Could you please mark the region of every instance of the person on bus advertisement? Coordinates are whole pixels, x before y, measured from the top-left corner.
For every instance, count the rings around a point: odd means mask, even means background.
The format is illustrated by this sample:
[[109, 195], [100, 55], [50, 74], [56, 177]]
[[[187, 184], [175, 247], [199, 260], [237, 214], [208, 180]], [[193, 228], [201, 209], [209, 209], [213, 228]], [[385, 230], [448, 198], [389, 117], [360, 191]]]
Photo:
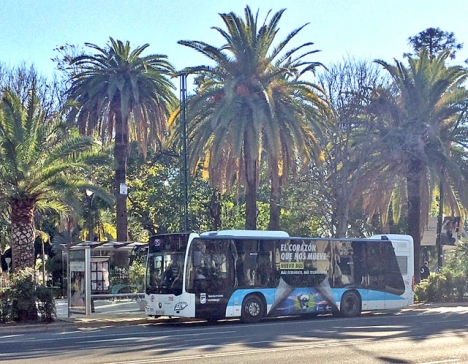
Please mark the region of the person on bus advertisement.
[[[329, 277], [330, 265], [333, 260], [336, 264], [339, 259], [339, 254], [332, 254], [329, 241], [324, 244], [317, 244], [313, 242], [304, 242], [296, 240], [280, 244], [276, 256], [279, 260], [281, 277], [271, 310], [279, 314], [289, 314], [295, 312], [319, 312], [324, 310], [328, 306], [337, 306], [334, 302], [328, 278]], [[304, 285], [309, 288], [298, 288]]]

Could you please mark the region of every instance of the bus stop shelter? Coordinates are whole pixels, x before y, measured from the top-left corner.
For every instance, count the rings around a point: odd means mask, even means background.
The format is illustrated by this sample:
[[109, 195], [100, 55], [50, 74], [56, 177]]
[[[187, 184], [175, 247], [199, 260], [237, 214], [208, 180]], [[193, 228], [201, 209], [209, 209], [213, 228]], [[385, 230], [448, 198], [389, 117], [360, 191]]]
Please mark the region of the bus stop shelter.
[[66, 253], [67, 257], [67, 282], [68, 316], [74, 313], [87, 315], [91, 315], [94, 300], [99, 299], [125, 297], [129, 298], [131, 297], [136, 298], [144, 295], [140, 292], [136, 293], [130, 292], [120, 293], [129, 286], [126, 284], [114, 284], [111, 282], [110, 269], [114, 251], [126, 251], [130, 253], [137, 250], [141, 251], [147, 247], [147, 243], [129, 242], [112, 242], [84, 241], [82, 242], [74, 243], [63, 245], [62, 248]]

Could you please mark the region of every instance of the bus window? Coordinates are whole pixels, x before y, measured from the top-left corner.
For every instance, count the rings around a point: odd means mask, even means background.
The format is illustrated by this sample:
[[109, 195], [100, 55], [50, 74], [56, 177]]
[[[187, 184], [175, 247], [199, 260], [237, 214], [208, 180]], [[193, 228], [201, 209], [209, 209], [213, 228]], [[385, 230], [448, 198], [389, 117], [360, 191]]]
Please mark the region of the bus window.
[[408, 275], [408, 256], [396, 256], [397, 262], [401, 275], [405, 276]]
[[369, 287], [373, 289], [383, 291], [385, 288], [385, 268], [387, 260], [388, 260], [387, 255], [385, 252], [385, 245], [382, 243], [367, 243], [367, 259], [368, 275], [367, 282]]
[[248, 272], [246, 260], [246, 252], [244, 251], [239, 251], [238, 254], [238, 258], [236, 264], [236, 275], [237, 285], [241, 287], [249, 285]]
[[[389, 243], [386, 247], [386, 254], [388, 258], [386, 261], [385, 268], [386, 269], [385, 280], [386, 291], [399, 295], [403, 294], [405, 290], [405, 286], [403, 278], [401, 269], [399, 265], [399, 261], [403, 260], [399, 257], [396, 257], [394, 251], [393, 247]], [[405, 275], [407, 270], [405, 265]], [[405, 258], [406, 262], [408, 257], [402, 257]]]
[[201, 242], [202, 241], [196, 240], [193, 246], [192, 255], [191, 253], [192, 268], [194, 272], [194, 278], [197, 279], [201, 279], [203, 278], [203, 274], [202, 270], [204, 265], [204, 256], [206, 252], [206, 248], [205, 245]]
[[333, 287], [343, 287], [354, 284], [354, 266], [351, 243], [347, 242], [338, 242], [336, 250], [337, 251], [337, 255], [334, 260], [334, 274]]
[[353, 266], [353, 280], [355, 285], [360, 286], [367, 286], [368, 282], [367, 259], [367, 250], [366, 246], [367, 242], [359, 241], [352, 242]]
[[165, 256], [164, 267], [165, 267], [161, 277], [161, 283], [162, 287], [166, 287], [170, 289], [174, 294], [178, 295], [182, 293], [182, 285], [183, 281], [182, 279], [184, 260], [184, 254], [173, 254]]
[[149, 255], [148, 260], [146, 276], [146, 291], [148, 294], [153, 293], [157, 293], [166, 294], [170, 293], [181, 294], [182, 290], [182, 279], [184, 260], [184, 253], [171, 253], [157, 252]]
[[237, 285], [240, 287], [250, 286], [254, 286], [256, 283], [258, 273], [257, 268], [258, 246], [258, 240], [237, 239], [234, 244], [238, 254], [236, 264], [236, 275]]
[[162, 272], [162, 263], [163, 257], [164, 256], [160, 255], [159, 256], [155, 256], [152, 263], [153, 263], [152, 272], [153, 273], [148, 276], [152, 279], [150, 285], [153, 286], [157, 285], [160, 283]]
[[197, 292], [216, 293], [226, 286], [231, 287], [235, 287], [235, 280], [232, 274], [234, 263], [237, 259], [237, 252], [234, 244], [228, 244], [214, 240], [205, 240], [201, 239], [193, 244], [189, 253], [192, 266], [189, 269], [187, 288], [187, 292]]
[[271, 251], [259, 251], [257, 258], [257, 282], [259, 285], [268, 287], [273, 284], [274, 284], [273, 279], [273, 258], [272, 260], [273, 252]]

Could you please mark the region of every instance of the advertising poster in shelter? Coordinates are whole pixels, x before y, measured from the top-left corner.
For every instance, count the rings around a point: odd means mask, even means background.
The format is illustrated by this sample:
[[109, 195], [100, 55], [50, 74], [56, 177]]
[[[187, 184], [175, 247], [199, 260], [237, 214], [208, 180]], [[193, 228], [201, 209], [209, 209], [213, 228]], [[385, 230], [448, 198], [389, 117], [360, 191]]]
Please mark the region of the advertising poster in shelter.
[[458, 244], [458, 240], [460, 232], [460, 217], [449, 216], [444, 218], [442, 226], [441, 231], [440, 241], [442, 245], [448, 245], [455, 246]]
[[423, 237], [421, 241], [421, 246], [434, 246], [436, 245], [437, 235], [437, 217], [429, 217], [423, 232]]
[[85, 312], [86, 299], [85, 280], [85, 261], [70, 261], [70, 279], [71, 283], [70, 290], [71, 297], [70, 301], [70, 305], [73, 310]]
[[109, 257], [91, 257], [91, 287], [92, 293], [104, 293], [108, 292], [110, 284], [109, 281]]

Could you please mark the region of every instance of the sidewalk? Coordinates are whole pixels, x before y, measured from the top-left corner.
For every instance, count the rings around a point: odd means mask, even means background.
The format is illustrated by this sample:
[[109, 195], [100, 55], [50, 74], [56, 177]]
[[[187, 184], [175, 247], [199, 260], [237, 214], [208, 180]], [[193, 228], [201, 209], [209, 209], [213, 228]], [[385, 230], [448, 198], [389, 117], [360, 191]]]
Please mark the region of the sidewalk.
[[151, 323], [151, 319], [147, 318], [145, 311], [141, 309], [139, 302], [130, 299], [120, 300], [95, 300], [95, 311], [88, 316], [81, 314], [72, 313], [69, 317], [68, 310], [68, 303], [67, 299], [59, 299], [55, 301], [56, 303], [56, 317], [53, 323], [27, 323], [23, 324], [17, 323], [12, 323], [0, 324], [0, 333], [10, 333], [24, 331], [43, 331], [45, 330], [72, 327], [86, 328], [112, 326], [119, 325], [130, 325]]
[[66, 299], [56, 300], [56, 305], [57, 321], [72, 323], [81, 326], [109, 325], [114, 324], [124, 325], [123, 324], [147, 323], [147, 317], [145, 314], [144, 307], [140, 307], [140, 302], [128, 299], [116, 300], [106, 299], [94, 301], [94, 311], [88, 316], [77, 313], [72, 313], [69, 317], [68, 310], [68, 303]]
[[[95, 311], [88, 316], [81, 314], [74, 314], [68, 315], [68, 303], [66, 299], [56, 300], [56, 311], [57, 315], [55, 321], [51, 323], [44, 323], [22, 324], [14, 323], [0, 324], [0, 334], [4, 334], [31, 331], [43, 331], [51, 329], [70, 328], [89, 328], [114, 326], [146, 324], [154, 322], [153, 319], [146, 317], [144, 310], [141, 310], [139, 302], [132, 300], [95, 300]], [[450, 308], [468, 314], [468, 302], [460, 302], [456, 303], [416, 303], [401, 310], [403, 312], [408, 311], [423, 312], [429, 309], [438, 309], [442, 312]]]

